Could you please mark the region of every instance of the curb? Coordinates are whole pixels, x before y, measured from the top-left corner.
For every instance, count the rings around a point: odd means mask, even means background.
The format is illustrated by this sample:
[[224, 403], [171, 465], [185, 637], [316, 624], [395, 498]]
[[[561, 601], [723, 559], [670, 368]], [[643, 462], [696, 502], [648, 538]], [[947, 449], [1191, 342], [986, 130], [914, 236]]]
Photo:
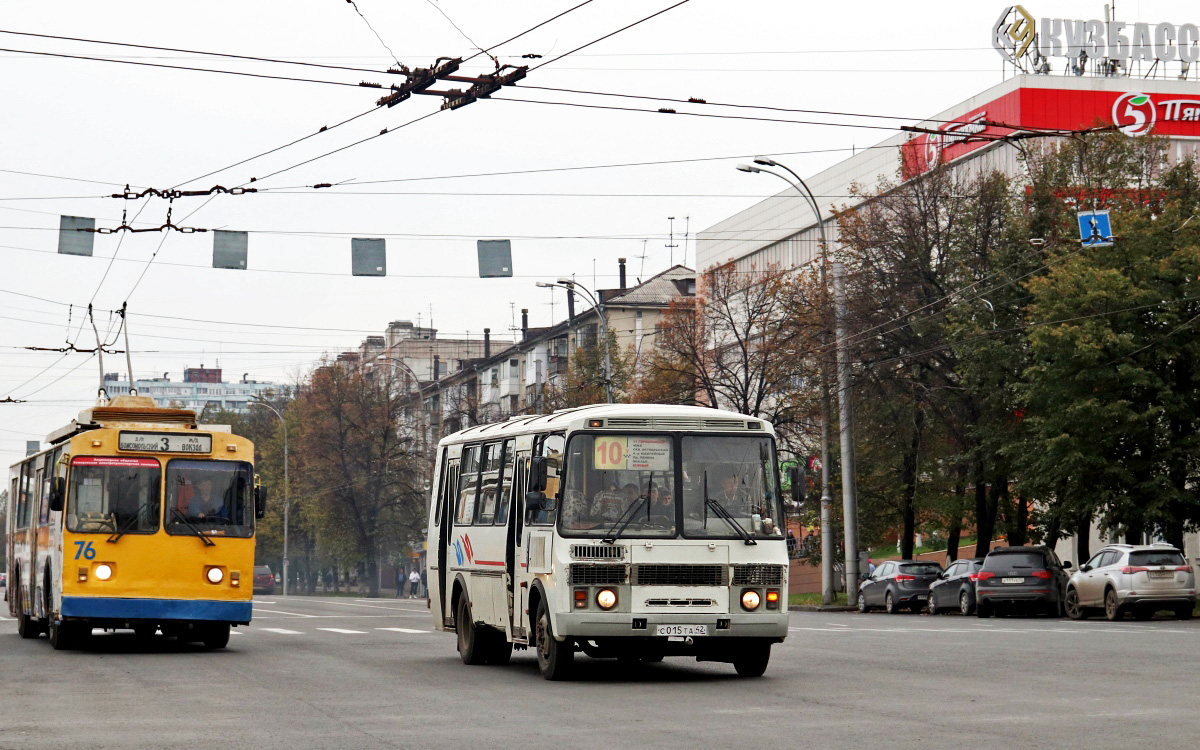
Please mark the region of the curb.
[[793, 605], [788, 607], [789, 611], [822, 612], [854, 612], [858, 608], [848, 605]]

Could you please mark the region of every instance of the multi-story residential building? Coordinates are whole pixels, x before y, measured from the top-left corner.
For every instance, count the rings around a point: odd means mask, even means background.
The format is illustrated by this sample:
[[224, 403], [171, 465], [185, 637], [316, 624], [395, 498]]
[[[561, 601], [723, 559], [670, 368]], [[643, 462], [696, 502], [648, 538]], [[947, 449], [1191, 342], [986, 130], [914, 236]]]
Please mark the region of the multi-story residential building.
[[[280, 385], [273, 383], [248, 379], [247, 372], [239, 382], [224, 382], [221, 368], [206, 368], [202, 365], [197, 368], [185, 368], [183, 381], [172, 381], [165, 372], [161, 378], [139, 379], [134, 383], [139, 395], [152, 397], [156, 405], [164, 407], [170, 406], [193, 409], [198, 412], [207, 407], [245, 413], [249, 408], [248, 403], [257, 396], [264, 396], [280, 390]], [[104, 378], [106, 391], [110, 397], [130, 393], [129, 382], [116, 373], [107, 373]]]

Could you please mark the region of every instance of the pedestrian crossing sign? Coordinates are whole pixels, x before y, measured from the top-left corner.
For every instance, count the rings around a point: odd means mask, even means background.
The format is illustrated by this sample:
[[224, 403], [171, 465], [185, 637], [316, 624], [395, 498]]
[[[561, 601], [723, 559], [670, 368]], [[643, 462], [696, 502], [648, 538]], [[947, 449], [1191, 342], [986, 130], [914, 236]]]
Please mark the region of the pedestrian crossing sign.
[[1093, 211], [1081, 211], [1078, 215], [1078, 220], [1081, 236], [1081, 241], [1084, 247], [1103, 247], [1112, 246], [1113, 242], [1109, 210], [1095, 210]]

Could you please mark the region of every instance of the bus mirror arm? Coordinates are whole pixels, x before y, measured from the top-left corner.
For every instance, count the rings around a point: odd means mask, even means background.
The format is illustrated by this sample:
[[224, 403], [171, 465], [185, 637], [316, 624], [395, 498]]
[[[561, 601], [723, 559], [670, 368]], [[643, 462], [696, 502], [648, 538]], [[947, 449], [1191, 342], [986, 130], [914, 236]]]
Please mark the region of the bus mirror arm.
[[266, 512], [267, 494], [267, 487], [260, 485], [255, 488], [255, 515], [256, 519], [260, 519], [264, 518]]
[[61, 477], [55, 477], [51, 489], [50, 495], [48, 499], [49, 503], [49, 510], [55, 512], [61, 512], [65, 504], [66, 485], [65, 478]]
[[804, 468], [801, 466], [793, 466], [788, 468], [791, 497], [792, 502], [797, 505], [804, 501], [805, 497], [806, 481]]

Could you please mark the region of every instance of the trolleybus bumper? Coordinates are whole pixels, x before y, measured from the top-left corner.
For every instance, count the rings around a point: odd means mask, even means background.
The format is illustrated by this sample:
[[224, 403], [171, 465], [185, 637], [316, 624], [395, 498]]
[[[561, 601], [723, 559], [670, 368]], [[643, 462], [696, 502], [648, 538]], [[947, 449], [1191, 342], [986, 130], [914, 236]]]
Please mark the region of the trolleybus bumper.
[[103, 620], [125, 620], [184, 621], [192, 622], [207, 621], [235, 624], [249, 624], [252, 613], [252, 602], [132, 598], [63, 596], [60, 615], [64, 618]]
[[571, 612], [557, 614], [553, 630], [557, 636], [584, 638], [613, 637], [655, 637], [656, 626], [660, 624], [701, 624], [707, 626], [707, 638], [769, 638], [781, 640], [788, 635], [788, 617], [786, 613], [677, 614]]

